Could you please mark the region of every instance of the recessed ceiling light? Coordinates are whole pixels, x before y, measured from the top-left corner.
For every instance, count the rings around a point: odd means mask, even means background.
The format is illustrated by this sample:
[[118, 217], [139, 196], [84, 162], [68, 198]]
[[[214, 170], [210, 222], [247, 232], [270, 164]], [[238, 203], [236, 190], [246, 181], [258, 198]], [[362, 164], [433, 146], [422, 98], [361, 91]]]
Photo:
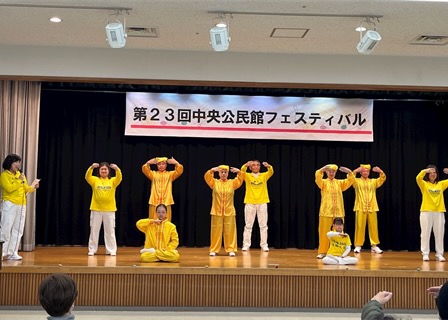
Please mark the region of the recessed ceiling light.
[[51, 17], [49, 20], [54, 23], [58, 23], [62, 22], [62, 19], [58, 17], [54, 16], [55, 17]]

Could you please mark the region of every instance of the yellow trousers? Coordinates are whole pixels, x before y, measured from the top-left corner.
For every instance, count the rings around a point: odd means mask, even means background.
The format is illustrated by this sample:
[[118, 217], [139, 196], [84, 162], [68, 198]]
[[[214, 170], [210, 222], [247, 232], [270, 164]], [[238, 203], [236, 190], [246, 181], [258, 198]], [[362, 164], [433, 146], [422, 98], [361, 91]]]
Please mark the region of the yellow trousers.
[[[158, 219], [156, 212], [156, 207], [157, 206], [149, 205], [149, 218], [152, 219]], [[171, 205], [167, 205], [167, 219], [168, 221], [172, 221], [172, 214]]]
[[319, 216], [319, 224], [318, 228], [319, 240], [318, 254], [326, 254], [329, 248], [330, 242], [327, 236], [327, 233], [331, 230], [333, 223], [334, 218], [332, 217]]
[[145, 252], [141, 254], [141, 262], [156, 262], [160, 261], [171, 262], [178, 262], [180, 258], [180, 256], [177, 250], [168, 250], [160, 249], [162, 250], [157, 250], [153, 253], [149, 252]]
[[222, 240], [224, 237], [224, 248], [227, 253], [232, 252], [237, 252], [237, 242], [236, 221], [235, 216], [218, 216], [212, 215], [211, 220], [210, 248], [210, 252], [214, 252], [218, 253], [220, 251], [222, 244]]
[[366, 221], [368, 224], [368, 229], [370, 241], [371, 246], [377, 245], [380, 243], [378, 233], [377, 212], [356, 211], [355, 233], [355, 237], [354, 241], [355, 245], [361, 247], [364, 243], [365, 239], [365, 235]]

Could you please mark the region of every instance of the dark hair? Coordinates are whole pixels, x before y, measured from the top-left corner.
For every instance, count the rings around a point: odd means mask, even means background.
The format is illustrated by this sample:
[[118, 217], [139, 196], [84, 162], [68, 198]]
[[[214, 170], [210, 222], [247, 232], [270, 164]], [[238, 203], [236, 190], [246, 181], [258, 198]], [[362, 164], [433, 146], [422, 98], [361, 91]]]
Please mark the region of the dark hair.
[[167, 206], [164, 204], [160, 204], [156, 206], [155, 211], [156, 209], [156, 212], [159, 207], [162, 207], [166, 210], [164, 211], [169, 211], [167, 210]]
[[441, 288], [438, 296], [436, 300], [437, 307], [439, 312], [439, 315], [440, 319], [448, 319], [448, 282], [445, 282]]
[[[432, 165], [429, 165], [425, 168], [427, 169], [431, 168], [435, 169], [436, 175], [435, 183], [437, 183], [439, 180], [439, 175], [438, 170], [436, 166], [431, 164]], [[423, 176], [423, 180], [428, 181], [429, 181], [429, 173], [426, 173], [424, 177]]]
[[14, 162], [20, 161], [22, 160], [21, 157], [15, 154], [9, 154], [4, 160], [2, 166], [4, 170], [9, 170]]
[[335, 219], [334, 217], [333, 224], [339, 224], [344, 225], [344, 222], [342, 218], [338, 217], [336, 217]]
[[72, 278], [65, 274], [52, 274], [43, 280], [40, 285], [38, 290], [40, 303], [49, 315], [55, 317], [63, 316], [69, 312], [74, 302], [78, 295], [76, 284]]
[[99, 174], [99, 169], [104, 166], [106, 166], [108, 169], [108, 178], [110, 178], [111, 171], [110, 164], [107, 162], [102, 162], [99, 164], [98, 171], [98, 176]]

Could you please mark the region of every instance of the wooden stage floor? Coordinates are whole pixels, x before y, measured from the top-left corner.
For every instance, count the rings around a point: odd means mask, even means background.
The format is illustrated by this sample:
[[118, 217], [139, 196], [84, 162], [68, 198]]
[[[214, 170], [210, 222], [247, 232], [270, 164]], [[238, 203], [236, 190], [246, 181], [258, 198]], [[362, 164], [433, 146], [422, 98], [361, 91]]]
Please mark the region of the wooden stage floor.
[[228, 257], [222, 249], [218, 256], [212, 258], [208, 254], [208, 248], [178, 248], [181, 258], [179, 263], [140, 263], [140, 248], [134, 247], [120, 247], [116, 256], [106, 255], [104, 247], [100, 247], [96, 256], [88, 256], [86, 247], [74, 246], [48, 247], [37, 246], [34, 252], [19, 252], [24, 259], [20, 261], [13, 261], [9, 260], [3, 261], [4, 272], [12, 267], [117, 267], [176, 268], [234, 268], [257, 269], [273, 268], [300, 269], [309, 269], [313, 270], [322, 269], [343, 269], [371, 271], [434, 271], [448, 271], [448, 262], [437, 262], [433, 253], [430, 262], [422, 261], [421, 252], [406, 252], [386, 251], [382, 254], [371, 253], [370, 250], [364, 250], [359, 254], [350, 253], [356, 257], [360, 260], [357, 265], [341, 266], [324, 265], [321, 260], [316, 258], [317, 250], [285, 249], [273, 249], [269, 252], [263, 252], [259, 249], [255, 248], [246, 252], [238, 251], [236, 257]]
[[405, 252], [387, 251], [382, 254], [376, 254], [367, 249], [356, 255], [359, 259], [358, 265], [343, 266], [325, 265], [316, 256], [317, 250], [283, 249], [272, 249], [268, 253], [255, 248], [247, 252], [238, 251], [236, 257], [229, 257], [222, 251], [217, 257], [209, 257], [207, 248], [178, 248], [181, 258], [179, 263], [140, 263], [140, 247], [120, 247], [116, 256], [106, 255], [103, 246], [95, 256], [87, 256], [87, 248], [78, 246], [44, 247], [39, 246], [33, 252], [20, 252], [24, 260], [18, 261], [4, 260], [0, 275], [0, 292], [11, 292], [7, 295], [0, 294], [0, 306], [14, 305], [38, 306], [36, 291], [40, 282], [46, 275], [57, 272], [70, 274], [77, 282], [80, 292], [77, 302], [79, 306], [89, 306], [205, 308], [277, 308], [324, 309], [333, 308], [358, 309], [378, 291], [385, 290], [394, 292], [394, 297], [388, 304], [388, 308], [404, 310], [435, 310], [434, 300], [425, 292], [428, 287], [444, 283], [448, 277], [448, 263], [436, 261], [433, 253], [429, 262], [423, 262], [420, 252]]

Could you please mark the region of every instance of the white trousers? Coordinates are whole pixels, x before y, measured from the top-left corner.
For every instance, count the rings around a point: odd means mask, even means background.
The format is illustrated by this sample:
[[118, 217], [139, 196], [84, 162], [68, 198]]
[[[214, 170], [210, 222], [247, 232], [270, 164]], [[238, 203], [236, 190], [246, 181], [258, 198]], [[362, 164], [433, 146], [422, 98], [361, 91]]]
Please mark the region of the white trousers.
[[430, 252], [430, 242], [431, 230], [434, 234], [435, 242], [436, 255], [444, 255], [444, 240], [445, 218], [445, 213], [437, 212], [421, 212], [420, 215], [421, 237], [421, 251], [423, 255], [428, 255]]
[[0, 239], [4, 241], [2, 253], [3, 256], [9, 256], [14, 254], [18, 254], [18, 250], [23, 233], [24, 229], [25, 220], [26, 214], [26, 206], [16, 205], [9, 201], [2, 201], [0, 211], [1, 209], [1, 228]]
[[335, 265], [349, 265], [356, 264], [358, 261], [359, 260], [355, 257], [349, 257], [351, 256], [343, 257], [339, 257], [331, 255], [326, 255], [322, 260], [322, 261], [324, 264]]
[[90, 224], [91, 230], [89, 240], [88, 249], [90, 253], [96, 253], [98, 249], [98, 243], [100, 230], [102, 222], [104, 225], [104, 240], [107, 254], [116, 254], [117, 248], [116, 240], [115, 235], [115, 212], [91, 211], [90, 220]]
[[260, 248], [268, 247], [267, 238], [267, 232], [268, 228], [267, 223], [268, 219], [267, 204], [245, 204], [245, 210], [244, 208], [245, 216], [245, 226], [243, 234], [243, 247], [251, 247], [251, 237], [253, 225], [256, 217], [258, 214], [258, 222], [260, 230]]

